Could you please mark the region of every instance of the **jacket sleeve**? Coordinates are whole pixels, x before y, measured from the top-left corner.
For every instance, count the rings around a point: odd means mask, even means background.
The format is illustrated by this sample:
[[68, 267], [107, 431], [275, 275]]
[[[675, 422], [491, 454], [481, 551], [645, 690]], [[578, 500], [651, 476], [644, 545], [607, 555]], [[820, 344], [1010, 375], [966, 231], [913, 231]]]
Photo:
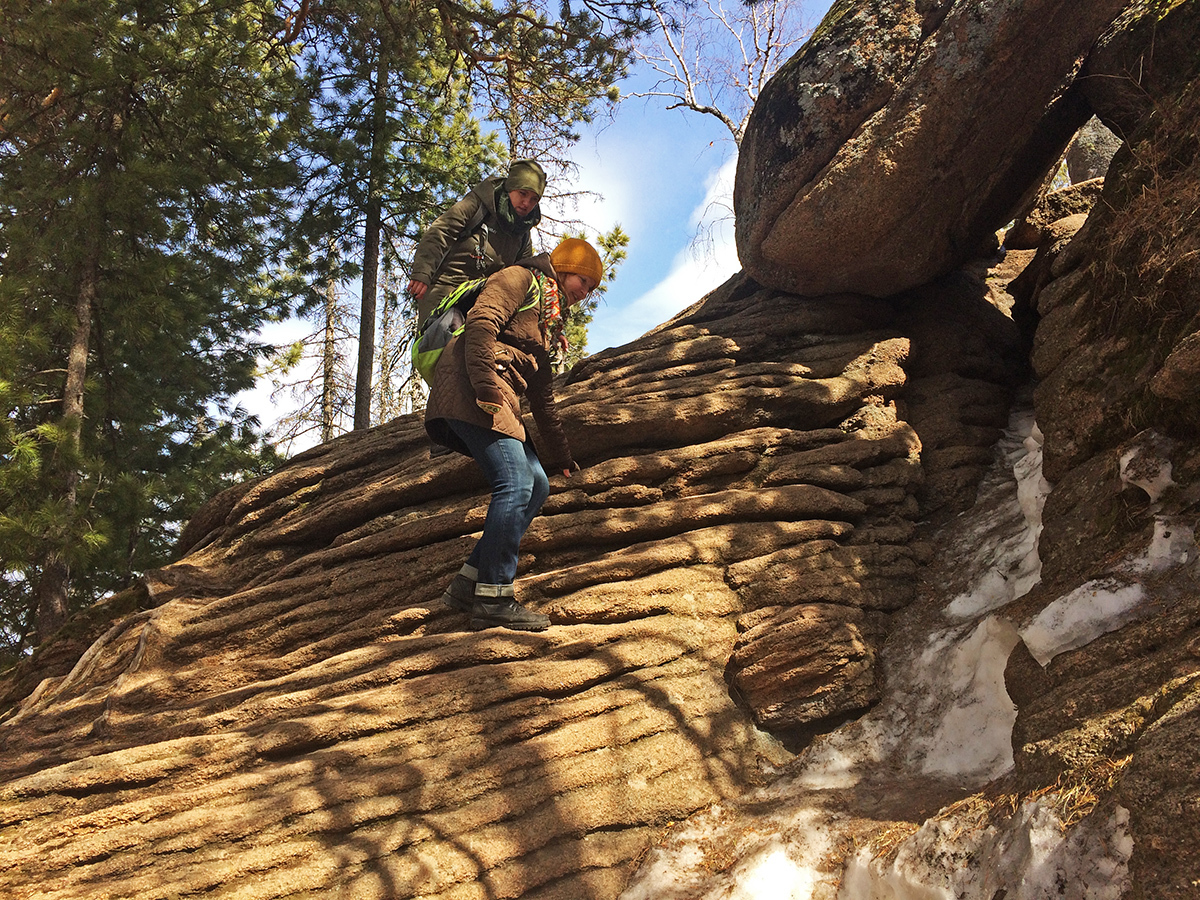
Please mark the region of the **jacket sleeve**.
[[477, 400], [502, 405], [506, 402], [502, 381], [496, 369], [496, 344], [500, 332], [522, 306], [533, 278], [533, 273], [524, 267], [513, 266], [504, 269], [490, 277], [468, 314], [463, 336], [465, 343], [465, 362], [469, 378]]
[[553, 390], [553, 374], [551, 365], [547, 365], [537, 372], [538, 377], [530, 384], [527, 393], [530, 408], [537, 426], [545, 451], [549, 456], [546, 467], [553, 472], [572, 471], [578, 468], [574, 460], [562, 426], [561, 418], [556, 408]]
[[412, 279], [431, 285], [449, 250], [463, 238], [463, 230], [482, 203], [481, 199], [472, 191], [439, 216], [425, 231], [415, 251], [411, 272]]

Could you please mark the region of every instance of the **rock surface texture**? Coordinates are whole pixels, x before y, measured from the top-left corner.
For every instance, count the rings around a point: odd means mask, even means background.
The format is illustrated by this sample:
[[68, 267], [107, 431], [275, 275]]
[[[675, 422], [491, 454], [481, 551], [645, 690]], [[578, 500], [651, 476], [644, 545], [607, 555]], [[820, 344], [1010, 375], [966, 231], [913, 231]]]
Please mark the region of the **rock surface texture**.
[[[519, 597], [552, 619], [547, 632], [476, 631], [438, 599], [480, 531], [489, 497], [472, 461], [431, 454], [419, 418], [407, 417], [307, 450], [270, 475], [215, 496], [187, 525], [178, 562], [146, 575], [140, 588], [90, 610], [0, 682], [0, 896], [46, 900], [177, 897], [596, 900], [733, 896], [704, 879], [737, 875], [755, 845], [781, 865], [799, 859], [772, 830], [785, 820], [814, 862], [808, 897], [863, 900], [926, 865], [928, 896], [977, 873], [982, 898], [1017, 897], [1034, 817], [1082, 849], [1121, 837], [1100, 876], [1067, 882], [1062, 897], [1194, 898], [1200, 881], [1200, 552], [1193, 534], [1200, 504], [1200, 218], [1200, 86], [1163, 74], [1176, 88], [1136, 124], [1089, 212], [1078, 207], [1099, 185], [1059, 198], [1038, 194], [1051, 165], [998, 136], [1048, 134], [1050, 158], [1069, 142], [1066, 90], [1080, 61], [1123, 4], [837, 2], [816, 37], [765, 96], [739, 185], [739, 235], [758, 254], [742, 273], [636, 342], [589, 357], [559, 383], [560, 410], [582, 472], [560, 479], [522, 545]], [[1008, 570], [989, 574], [1033, 588], [989, 607], [978, 632], [1004, 703], [986, 724], [1001, 748], [961, 778], [912, 738], [888, 748], [870, 718], [883, 709], [915, 727], [927, 706], [888, 654], [948, 626], [946, 606], [963, 590], [967, 558], [994, 559], [961, 517], [985, 485], [1014, 402], [1031, 378], [1049, 491], [1041, 516], [1040, 579]], [[951, 220], [917, 205], [897, 235], [851, 243], [857, 267], [799, 245], [810, 182], [845, 224], [886, 196], [936, 195]], [[1031, 636], [1071, 598], [1121, 590], [1138, 598], [1101, 630], [1049, 649]], [[994, 212], [1037, 195], [1029, 248], [982, 260], [966, 259]], [[869, 737], [871, 769], [833, 789], [780, 778], [821, 757], [842, 765], [846, 734]], [[695, 876], [676, 892], [652, 879], [661, 849]], [[988, 141], [998, 153], [988, 175], [945, 168], [948, 155], [974, 160]], [[796, 294], [814, 258], [828, 265], [817, 299]], [[968, 757], [984, 737], [947, 728], [938, 739]], [[994, 78], [1039, 69], [1041, 92]], [[854, 294], [841, 291], [850, 271], [862, 269]], [[949, 664], [931, 651], [924, 670]]]
[[[118, 621], [68, 672], [42, 682], [0, 728], [5, 767], [0, 880], [13, 897], [139, 896], [225, 892], [232, 896], [613, 897], [658, 829], [698, 808], [735, 795], [790, 755], [769, 735], [838, 720], [878, 699], [876, 658], [892, 613], [911, 602], [921, 550], [910, 544], [922, 508], [961, 506], [1004, 421], [1018, 348], [1015, 326], [988, 301], [984, 282], [965, 277], [943, 286], [916, 312], [853, 296], [814, 304], [732, 283], [639, 342], [589, 359], [561, 391], [561, 406], [582, 471], [556, 488], [523, 544], [521, 598], [553, 619], [547, 633], [475, 632], [437, 600], [481, 525], [488, 498], [471, 461], [448, 455], [431, 460], [419, 419], [411, 417], [310, 450], [271, 476], [220, 495], [195, 517], [184, 536], [191, 550], [178, 564], [147, 577], [150, 609]], [[929, 425], [930, 478], [922, 470], [923, 422]]]
[[734, 200], [738, 254], [747, 273], [763, 285], [811, 296], [850, 291], [883, 297], [926, 283], [968, 260], [1015, 214], [1028, 190], [1054, 162], [1090, 113], [1071, 84], [1093, 44], [1126, 5], [1125, 0], [1100, 0], [1083, 5], [1066, 0], [1005, 0], [993, 3], [845, 2], [836, 2], [812, 39], [765, 87], [753, 111], [739, 155]]

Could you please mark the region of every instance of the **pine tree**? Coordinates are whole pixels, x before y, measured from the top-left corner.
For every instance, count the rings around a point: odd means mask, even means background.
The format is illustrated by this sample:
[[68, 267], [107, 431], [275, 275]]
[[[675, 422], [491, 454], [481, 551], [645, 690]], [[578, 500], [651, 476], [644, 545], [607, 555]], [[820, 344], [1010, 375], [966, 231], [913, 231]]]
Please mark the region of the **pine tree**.
[[[623, 73], [628, 41], [638, 25], [635, 4], [543, 6], [541, 1], [493, 3], [435, 3], [397, 6], [383, 0], [344, 0], [312, 8], [305, 23], [307, 74], [314, 111], [302, 154], [309, 167], [307, 209], [297, 224], [296, 271], [315, 284], [315, 271], [331, 268], [318, 249], [325, 236], [333, 232], [362, 264], [341, 263], [341, 278], [358, 277], [361, 308], [354, 422], [357, 429], [370, 425], [371, 402], [387, 389], [376, 376], [376, 333], [379, 284], [399, 273], [378, 270], [379, 259], [408, 260], [423, 227], [485, 175], [501, 171], [509, 155], [536, 156], [553, 169], [565, 170], [576, 123], [590, 118], [596, 101], [608, 96], [612, 82]], [[392, 379], [397, 347], [380, 346], [380, 358]], [[389, 320], [389, 336], [411, 331], [415, 322], [402, 329]], [[413, 383], [404, 381], [398, 391], [411, 397]], [[482, 120], [497, 124], [498, 132], [486, 132]], [[394, 317], [399, 310], [384, 305], [384, 314]]]
[[[375, 378], [378, 284], [387, 279], [399, 280], [398, 273], [380, 270], [380, 259], [408, 258], [415, 221], [478, 178], [499, 159], [500, 145], [482, 134], [478, 122], [464, 111], [472, 105], [461, 76], [449, 69], [443, 44], [436, 40], [440, 20], [430, 11], [413, 8], [407, 12], [420, 19], [400, 41], [389, 24], [386, 8], [371, 0], [352, 0], [314, 9], [306, 22], [305, 79], [312, 112], [298, 149], [305, 168], [306, 195], [291, 233], [294, 249], [291, 264], [295, 276], [313, 286], [356, 278], [360, 305], [353, 416], [355, 428], [368, 427], [378, 382]], [[320, 303], [320, 292], [311, 288], [301, 304], [306, 309]], [[324, 251], [330, 243], [345, 249], [339, 258]], [[324, 370], [321, 379], [341, 379], [344, 375]], [[314, 383], [309, 392], [324, 390]]]
[[0, 435], [0, 538], [6, 570], [0, 589], [7, 638], [18, 645], [32, 631], [44, 639], [71, 609], [127, 584], [137, 572], [166, 559], [180, 524], [201, 499], [220, 484], [264, 464], [245, 415], [232, 410], [225, 426], [215, 420], [212, 407], [250, 383], [258, 349], [251, 338], [266, 317], [283, 311], [264, 291], [260, 276], [293, 167], [281, 162], [294, 83], [288, 48], [278, 41], [282, 23], [268, 3], [177, 3], [8, 0], [0, 10], [0, 348], [4, 431]]

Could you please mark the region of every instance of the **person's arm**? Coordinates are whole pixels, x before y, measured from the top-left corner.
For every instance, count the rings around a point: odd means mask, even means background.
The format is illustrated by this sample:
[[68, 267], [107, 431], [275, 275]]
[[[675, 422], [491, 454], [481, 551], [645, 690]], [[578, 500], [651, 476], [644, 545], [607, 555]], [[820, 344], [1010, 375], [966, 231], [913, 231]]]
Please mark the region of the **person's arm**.
[[538, 432], [551, 459], [550, 467], [558, 469], [567, 478], [579, 468], [572, 455], [555, 402], [553, 391], [553, 378], [552, 369], [548, 361], [531, 381], [526, 392], [531, 412], [538, 427]]
[[413, 288], [414, 283], [423, 285], [426, 289], [433, 284], [436, 275], [451, 248], [465, 237], [463, 232], [483, 201], [472, 191], [436, 219], [424, 232], [414, 254], [409, 291], [420, 298]]

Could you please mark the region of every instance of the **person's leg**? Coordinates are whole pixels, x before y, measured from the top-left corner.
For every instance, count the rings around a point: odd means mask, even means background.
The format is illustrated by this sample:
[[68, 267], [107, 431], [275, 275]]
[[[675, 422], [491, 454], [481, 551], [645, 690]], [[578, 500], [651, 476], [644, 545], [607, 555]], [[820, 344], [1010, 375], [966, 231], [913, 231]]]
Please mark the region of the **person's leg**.
[[465, 587], [471, 573], [475, 574], [474, 599], [470, 606], [473, 628], [501, 624], [516, 628], [540, 630], [548, 625], [547, 617], [526, 610], [515, 602], [513, 588], [521, 539], [550, 492], [548, 480], [532, 446], [484, 428], [456, 420], [447, 420], [449, 425], [464, 442], [483, 471], [492, 491], [482, 536], [452, 586], [462, 578], [457, 591], [447, 590], [449, 605], [466, 611]]
[[521, 531], [522, 535], [527, 531], [533, 519], [537, 516], [549, 495], [550, 489], [548, 477], [540, 461], [532, 441], [528, 441], [523, 444], [526, 457], [526, 466], [530, 481], [530, 497], [525, 507]]
[[478, 582], [486, 584], [508, 584], [515, 579], [520, 540], [536, 512], [530, 510], [533, 504], [537, 479], [530, 467], [529, 456], [523, 443], [515, 439], [472, 424], [455, 420], [447, 420], [450, 426], [463, 440], [482, 470], [492, 492], [482, 536], [469, 560], [478, 568]]

